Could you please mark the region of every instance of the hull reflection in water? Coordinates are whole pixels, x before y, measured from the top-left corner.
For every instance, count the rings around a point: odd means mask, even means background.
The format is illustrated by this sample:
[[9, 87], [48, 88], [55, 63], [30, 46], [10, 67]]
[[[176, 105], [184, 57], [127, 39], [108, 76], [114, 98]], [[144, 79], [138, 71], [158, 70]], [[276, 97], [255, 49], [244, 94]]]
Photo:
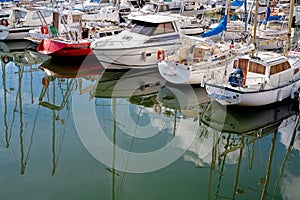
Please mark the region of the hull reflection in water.
[[[234, 199], [299, 199], [299, 148], [300, 144], [299, 115], [289, 103], [257, 110], [230, 110], [210, 102], [203, 88], [192, 88], [165, 83], [157, 72], [141, 71], [121, 72], [100, 70], [91, 63], [82, 68], [52, 61], [38, 60], [32, 66], [27, 62], [14, 63], [25, 56], [11, 56], [8, 63], [1, 62], [0, 108], [0, 169], [1, 173], [0, 194], [6, 200], [23, 199], [38, 200], [47, 198], [80, 200], [111, 199], [149, 200], [158, 199], [187, 200]], [[21, 51], [17, 55], [34, 55], [34, 52]], [[98, 123], [103, 132], [96, 130], [91, 121]], [[182, 153], [182, 157], [172, 157], [175, 153]], [[136, 159], [135, 155], [141, 155], [143, 160]], [[109, 162], [102, 162], [103, 154]], [[34, 61], [33, 56], [25, 59]], [[141, 174], [126, 173], [134, 171]], [[94, 116], [89, 112], [94, 110]]]
[[[103, 73], [96, 88], [95, 99], [96, 108], [92, 109], [93, 105], [85, 104], [87, 108], [80, 108], [78, 114], [74, 113], [75, 121], [79, 136], [83, 144], [87, 149], [96, 159], [117, 170], [127, 172], [138, 173], [154, 171], [167, 166], [176, 160], [184, 153], [184, 149], [178, 148], [174, 146], [186, 133], [191, 136], [196, 135], [199, 125], [198, 118], [185, 118], [178, 114], [166, 115], [162, 110], [163, 105], [157, 100], [156, 96], [160, 89], [165, 84], [165, 80], [160, 76], [157, 69], [133, 69], [123, 73], [109, 72]], [[81, 102], [81, 98], [72, 96], [74, 102]], [[115, 152], [115, 159], [110, 158], [107, 154], [111, 155]], [[92, 120], [87, 121], [81, 122], [82, 117]], [[190, 137], [190, 142], [192, 142], [193, 137]], [[97, 121], [93, 120], [96, 115]], [[94, 111], [94, 115], [90, 114]], [[89, 112], [84, 111], [89, 110]]]
[[161, 87], [165, 84], [165, 80], [161, 77], [158, 71], [154, 68], [155, 69], [142, 69], [120, 70], [107, 70], [100, 76], [98, 84], [96, 90], [95, 97], [106, 98], [124, 98], [134, 96], [139, 96], [157, 93]]
[[[228, 108], [213, 101], [201, 115], [200, 131], [189, 151], [184, 157], [185, 161], [193, 162], [197, 168], [209, 168], [208, 188], [207, 186], [208, 194], [207, 199], [216, 198], [223, 198], [234, 199], [252, 196], [253, 199], [280, 198], [280, 196], [293, 196], [298, 193], [293, 190], [293, 194], [287, 194], [279, 188], [284, 187], [288, 191], [284, 183], [285, 182], [283, 173], [293, 147], [296, 143], [295, 136], [299, 134], [299, 106], [298, 102], [286, 102], [279, 104], [258, 109], [239, 109]], [[287, 151], [285, 155], [278, 144], [278, 137], [284, 138], [288, 137]], [[261, 148], [268, 149], [269, 153], [265, 153]], [[289, 127], [288, 131], [282, 131], [287, 127]]]

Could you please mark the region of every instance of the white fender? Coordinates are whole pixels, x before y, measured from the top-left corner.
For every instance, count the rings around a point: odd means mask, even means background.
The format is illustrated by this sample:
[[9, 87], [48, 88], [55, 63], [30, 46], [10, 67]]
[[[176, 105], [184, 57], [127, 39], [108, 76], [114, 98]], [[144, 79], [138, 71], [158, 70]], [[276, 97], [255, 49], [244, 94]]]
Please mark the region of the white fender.
[[282, 91], [280, 90], [279, 89], [277, 96], [277, 101], [280, 101], [278, 102], [282, 101], [283, 97], [282, 95]]

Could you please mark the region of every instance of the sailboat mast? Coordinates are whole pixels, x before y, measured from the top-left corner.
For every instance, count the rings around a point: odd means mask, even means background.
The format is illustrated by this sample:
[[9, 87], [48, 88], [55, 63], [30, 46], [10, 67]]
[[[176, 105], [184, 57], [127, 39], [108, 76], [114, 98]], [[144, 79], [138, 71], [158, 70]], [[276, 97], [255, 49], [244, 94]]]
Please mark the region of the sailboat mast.
[[287, 43], [285, 51], [285, 56], [288, 57], [288, 53], [291, 45], [291, 35], [292, 21], [294, 10], [294, 0], [291, 0], [290, 3], [289, 19], [288, 24], [288, 30], [287, 39]]
[[231, 0], [228, 0], [227, 7], [227, 12], [226, 10], [227, 18], [227, 23], [231, 22], [230, 21], [230, 12], [231, 4]]
[[247, 30], [247, 0], [244, 0], [244, 23], [245, 21], [244, 26], [245, 24], [244, 31], [246, 34]]
[[[256, 34], [257, 24], [258, 12], [258, 8], [259, 4], [258, 0], [256, 0], [255, 3], [256, 4], [255, 7], [254, 23], [253, 31], [253, 35], [252, 42], [256, 48]], [[253, 49], [251, 55], [251, 57], [254, 57], [255, 49]]]

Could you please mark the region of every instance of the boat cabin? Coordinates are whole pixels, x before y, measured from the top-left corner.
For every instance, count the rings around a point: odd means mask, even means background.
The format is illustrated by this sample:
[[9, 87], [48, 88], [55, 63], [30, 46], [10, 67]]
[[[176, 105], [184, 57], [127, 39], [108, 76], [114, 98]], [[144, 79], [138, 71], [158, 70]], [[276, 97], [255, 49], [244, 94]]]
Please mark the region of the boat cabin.
[[[278, 55], [271, 52], [265, 52], [260, 54], [260, 57], [251, 58], [247, 55], [239, 58], [234, 61], [233, 67], [235, 70], [234, 72], [236, 73], [238, 68], [243, 73], [239, 75], [238, 80], [233, 81], [232, 77], [228, 79], [232, 86], [242, 86], [247, 87], [258, 86], [262, 86], [267, 83], [274, 86], [274, 85], [278, 86], [286, 84], [288, 81], [293, 79], [294, 74], [296, 74], [299, 70], [298, 68], [294, 69], [291, 68], [291, 65], [286, 57], [282, 56], [278, 57]], [[232, 73], [231, 76], [235, 76], [237, 74]], [[236, 81], [240, 82], [238, 85]]]
[[10, 25], [15, 26], [20, 26], [24, 27], [29, 26], [27, 27], [34, 26], [38, 26], [42, 25], [42, 23], [40, 19], [41, 18], [40, 15], [42, 15], [44, 19], [45, 19], [47, 23], [51, 23], [52, 19], [52, 12], [47, 10], [30, 9], [30, 10], [24, 8], [16, 7], [12, 9], [10, 15], [8, 19]]
[[146, 41], [146, 43], [159, 42], [165, 41], [168, 40], [172, 40], [175, 38], [173, 37], [179, 38], [178, 25], [179, 22], [172, 17], [164, 16], [156, 17], [158, 16], [152, 15], [149, 15], [145, 16], [136, 16], [131, 18], [130, 24], [126, 27], [129, 32], [143, 35], [148, 36], [160, 36], [164, 34], [175, 33], [176, 33], [176, 35], [172, 35], [172, 37], [156, 37], [151, 40]]

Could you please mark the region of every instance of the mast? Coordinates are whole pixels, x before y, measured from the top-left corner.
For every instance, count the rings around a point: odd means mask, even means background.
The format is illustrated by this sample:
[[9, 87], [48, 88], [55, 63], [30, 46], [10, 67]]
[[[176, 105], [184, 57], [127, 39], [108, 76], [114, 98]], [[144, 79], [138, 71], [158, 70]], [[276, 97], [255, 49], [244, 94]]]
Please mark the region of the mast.
[[243, 25], [245, 25], [244, 30], [244, 32], [247, 32], [247, 22], [248, 24], [247, 19], [247, 0], [244, 0], [244, 20], [245, 24]]
[[231, 0], [228, 0], [227, 7], [227, 13], [226, 11], [227, 15], [227, 23], [231, 22], [230, 21], [230, 12], [231, 4]]
[[287, 39], [287, 43], [285, 51], [285, 56], [288, 57], [288, 53], [291, 45], [290, 42], [291, 44], [291, 31], [292, 21], [294, 10], [294, 0], [291, 0], [290, 3], [289, 19], [288, 24], [288, 30]]
[[[256, 34], [257, 24], [258, 12], [258, 8], [259, 4], [258, 0], [256, 0], [255, 3], [256, 4], [255, 7], [254, 23], [253, 32], [252, 45], [253, 43], [256, 48]], [[255, 49], [253, 49], [251, 53], [251, 57], [254, 57]]]

